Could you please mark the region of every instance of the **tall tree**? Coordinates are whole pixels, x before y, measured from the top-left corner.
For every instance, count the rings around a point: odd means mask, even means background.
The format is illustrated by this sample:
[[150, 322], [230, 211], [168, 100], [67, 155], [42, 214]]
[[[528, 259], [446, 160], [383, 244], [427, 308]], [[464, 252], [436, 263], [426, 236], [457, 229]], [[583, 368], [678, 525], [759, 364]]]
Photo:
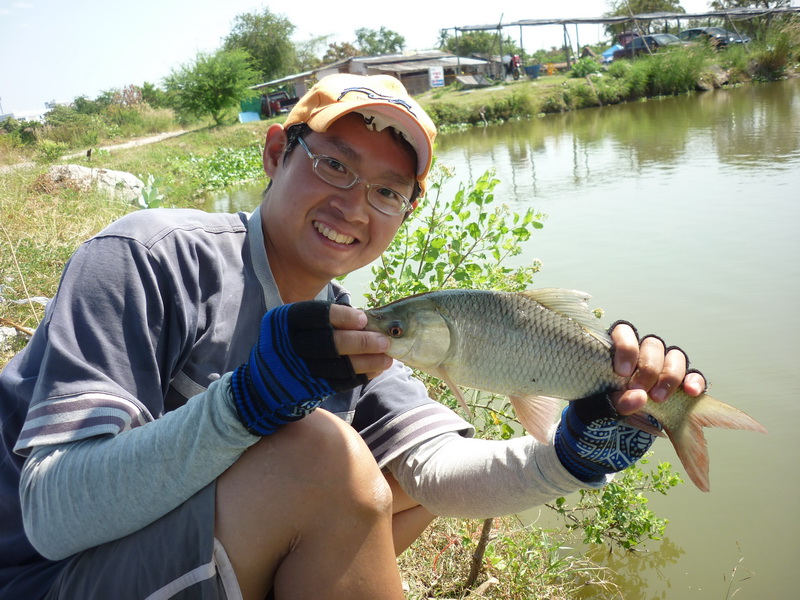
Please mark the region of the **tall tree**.
[[305, 71], [314, 69], [320, 66], [324, 61], [319, 58], [322, 49], [328, 42], [330, 35], [324, 35], [320, 36], [315, 36], [306, 41], [296, 43], [296, 61], [295, 71]]
[[200, 52], [193, 63], [185, 65], [173, 70], [164, 80], [164, 86], [168, 93], [174, 94], [175, 109], [180, 113], [197, 116], [210, 115], [217, 125], [221, 123], [227, 110], [236, 106], [239, 101], [253, 95], [249, 88], [258, 82], [258, 76], [251, 66], [251, 58], [247, 52], [240, 49], [234, 50], [219, 50], [213, 54]]
[[296, 47], [290, 39], [296, 28], [286, 17], [272, 13], [267, 7], [260, 12], [244, 13], [235, 17], [231, 31], [224, 39], [222, 47], [226, 50], [241, 49], [247, 51], [252, 58], [254, 67], [263, 82], [284, 76], [292, 72], [297, 65]]
[[375, 30], [367, 28], [360, 28], [355, 31], [356, 39], [356, 45], [361, 54], [369, 56], [401, 52], [405, 46], [405, 38], [398, 33], [381, 26], [380, 30]]

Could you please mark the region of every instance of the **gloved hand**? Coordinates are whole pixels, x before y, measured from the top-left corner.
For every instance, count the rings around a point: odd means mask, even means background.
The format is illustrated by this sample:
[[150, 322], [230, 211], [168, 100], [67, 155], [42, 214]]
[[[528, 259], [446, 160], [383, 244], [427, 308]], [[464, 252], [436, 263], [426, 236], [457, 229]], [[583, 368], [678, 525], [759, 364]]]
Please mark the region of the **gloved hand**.
[[[605, 475], [623, 470], [637, 461], [648, 451], [655, 438], [652, 434], [627, 424], [616, 412], [607, 394], [599, 394], [594, 396], [570, 402], [564, 410], [554, 438], [554, 446], [560, 461], [569, 472], [584, 483], [599, 483], [604, 479]], [[660, 430], [660, 426], [656, 420], [648, 415], [639, 415], [645, 417], [654, 428]]]
[[248, 361], [233, 371], [231, 382], [234, 400], [239, 418], [248, 430], [255, 435], [269, 435], [286, 423], [299, 420], [314, 410], [326, 396], [354, 388], [367, 382], [366, 375], [356, 374], [349, 358], [340, 356], [335, 346], [332, 327], [329, 316], [331, 303], [320, 301], [305, 301], [281, 306], [267, 312], [262, 319], [258, 341], [252, 350]]

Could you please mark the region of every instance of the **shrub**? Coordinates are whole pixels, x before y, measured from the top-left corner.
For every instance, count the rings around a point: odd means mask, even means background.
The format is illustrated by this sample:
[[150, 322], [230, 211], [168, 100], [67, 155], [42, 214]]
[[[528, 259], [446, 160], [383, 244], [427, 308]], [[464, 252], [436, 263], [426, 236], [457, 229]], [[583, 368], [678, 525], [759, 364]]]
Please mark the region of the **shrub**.
[[782, 77], [785, 73], [793, 53], [792, 43], [798, 41], [793, 39], [800, 36], [796, 35], [796, 27], [790, 26], [784, 28], [776, 33], [769, 35], [766, 41], [766, 45], [760, 50], [754, 53], [754, 77], [758, 79], [772, 80]]
[[570, 77], [577, 78], [582, 78], [592, 74], [601, 72], [602, 68], [595, 58], [587, 56], [580, 59], [575, 63], [570, 72]]
[[44, 163], [53, 163], [66, 153], [69, 148], [67, 144], [47, 139], [42, 139], [37, 146], [37, 161]]
[[696, 89], [700, 76], [705, 64], [705, 53], [702, 49], [678, 50], [663, 50], [650, 57], [644, 57], [643, 61], [649, 69], [648, 87], [647, 89], [648, 95], [672, 95], [684, 93]]

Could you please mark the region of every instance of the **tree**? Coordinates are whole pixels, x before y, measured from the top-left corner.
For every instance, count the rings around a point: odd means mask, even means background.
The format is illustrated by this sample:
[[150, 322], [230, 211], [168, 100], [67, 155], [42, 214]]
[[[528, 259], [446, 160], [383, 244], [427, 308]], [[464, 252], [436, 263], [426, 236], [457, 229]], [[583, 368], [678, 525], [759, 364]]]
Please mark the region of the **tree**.
[[[679, 0], [613, 0], [610, 2], [611, 10], [603, 16], [629, 16], [639, 14], [649, 14], [663, 12], [684, 14], [685, 10], [681, 5]], [[613, 38], [620, 32], [633, 28], [633, 24], [629, 22], [620, 24], [610, 24], [605, 26], [607, 34]], [[656, 21], [637, 21], [637, 27], [639, 32], [645, 34], [651, 33], [651, 27]]]
[[328, 48], [322, 59], [323, 64], [332, 63], [342, 59], [361, 55], [361, 52], [349, 42], [338, 43], [334, 42], [329, 44]]
[[150, 106], [154, 108], [171, 108], [173, 105], [172, 98], [163, 90], [158, 87], [153, 83], [145, 81], [141, 87], [142, 100]]
[[[727, 9], [752, 7], [756, 8], [769, 9], [791, 6], [790, 0], [711, 0], [709, 4], [709, 8], [716, 11], [723, 11]], [[739, 31], [747, 33], [753, 37], [765, 39], [772, 24], [790, 19], [791, 15], [767, 15], [765, 18], [753, 19], [737, 23], [736, 27]], [[720, 26], [730, 29], [732, 28], [727, 22], [719, 22]]]
[[294, 71], [305, 71], [318, 68], [324, 61], [319, 58], [322, 49], [328, 42], [330, 35], [323, 35], [321, 36], [315, 36], [306, 41], [297, 43], [295, 51], [296, 59], [296, 65]]
[[241, 49], [248, 52], [252, 58], [255, 71], [260, 75], [261, 82], [284, 76], [292, 72], [297, 64], [296, 47], [290, 39], [296, 28], [286, 17], [274, 14], [268, 8], [264, 8], [262, 12], [244, 13], [235, 17], [232, 30], [223, 40], [223, 50]]
[[180, 113], [196, 116], [210, 115], [216, 124], [220, 124], [227, 109], [236, 106], [237, 102], [254, 94], [249, 88], [258, 82], [258, 75], [251, 66], [251, 58], [246, 51], [238, 49], [229, 51], [219, 50], [213, 54], [199, 52], [193, 64], [184, 65], [170, 73], [163, 82], [168, 93], [173, 93], [175, 98], [175, 108]]
[[[447, 52], [464, 56], [480, 55], [484, 56], [499, 55], [501, 51], [501, 40], [498, 31], [470, 31], [453, 36], [443, 33], [440, 42], [440, 47]], [[523, 55], [523, 50], [507, 35], [502, 41], [502, 54], [516, 54]]]
[[355, 31], [356, 39], [356, 45], [362, 55], [372, 56], [377, 55], [401, 52], [405, 46], [405, 38], [398, 33], [381, 26], [380, 30], [376, 30], [365, 28], [360, 28]]

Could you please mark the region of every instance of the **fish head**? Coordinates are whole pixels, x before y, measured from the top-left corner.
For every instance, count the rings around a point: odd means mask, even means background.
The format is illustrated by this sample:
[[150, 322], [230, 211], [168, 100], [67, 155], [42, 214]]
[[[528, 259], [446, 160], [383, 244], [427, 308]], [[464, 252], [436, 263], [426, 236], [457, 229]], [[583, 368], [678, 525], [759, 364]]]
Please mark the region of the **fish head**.
[[390, 346], [387, 354], [411, 367], [423, 369], [438, 367], [447, 357], [450, 349], [451, 334], [447, 321], [438, 310], [436, 304], [419, 296], [413, 296], [378, 308], [366, 310], [368, 321], [366, 330], [383, 333], [390, 338]]

